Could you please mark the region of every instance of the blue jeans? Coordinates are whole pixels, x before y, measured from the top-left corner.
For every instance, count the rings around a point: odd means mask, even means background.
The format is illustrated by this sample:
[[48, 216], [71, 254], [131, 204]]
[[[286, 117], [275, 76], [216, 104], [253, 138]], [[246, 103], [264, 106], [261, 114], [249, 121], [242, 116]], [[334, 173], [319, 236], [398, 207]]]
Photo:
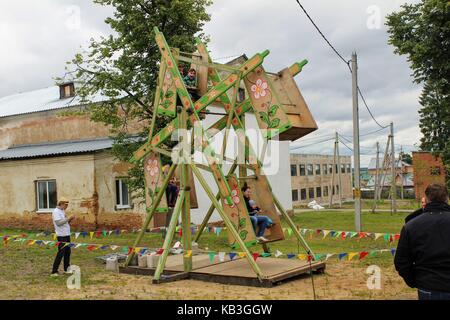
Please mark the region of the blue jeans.
[[[267, 216], [264, 216], [250, 215], [250, 218], [254, 229], [257, 237], [260, 237], [264, 235], [265, 230], [267, 227], [269, 223], [269, 220]], [[259, 229], [257, 233], [257, 228], [259, 225]]]
[[422, 289], [418, 289], [418, 294], [419, 300], [450, 300], [450, 292], [443, 292], [427, 290]]

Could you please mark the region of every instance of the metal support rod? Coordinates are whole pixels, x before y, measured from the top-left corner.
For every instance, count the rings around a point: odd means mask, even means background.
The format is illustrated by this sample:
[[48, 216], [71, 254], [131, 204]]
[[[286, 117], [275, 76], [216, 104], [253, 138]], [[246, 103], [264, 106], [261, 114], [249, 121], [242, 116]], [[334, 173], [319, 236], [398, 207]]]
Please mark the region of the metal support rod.
[[252, 255], [239, 235], [233, 224], [229, 218], [226, 214], [222, 207], [214, 196], [211, 190], [206, 181], [199, 171], [195, 166], [196, 165], [191, 165], [192, 170], [195, 175], [199, 181], [205, 191], [224, 221], [228, 231], [231, 232], [234, 238], [241, 248], [245, 254], [247, 260], [256, 274], [260, 281], [265, 278], [261, 270], [254, 260]]
[[355, 212], [355, 228], [357, 232], [361, 232], [361, 194], [360, 171], [360, 160], [359, 119], [358, 95], [357, 60], [357, 56], [355, 52], [352, 55], [352, 84], [353, 106], [353, 131], [354, 159], [354, 190]]
[[340, 158], [339, 147], [339, 139], [337, 131], [336, 134], [336, 151], [338, 170], [338, 188], [339, 204], [339, 208], [343, 207], [342, 206], [342, 176], [341, 178], [342, 171]]
[[389, 151], [390, 141], [390, 137], [388, 137], [385, 150], [383, 164], [381, 172], [380, 182], [380, 186], [378, 190], [378, 200], [381, 200], [382, 195], [382, 191], [384, 187], [385, 180], [385, 176], [386, 177], [389, 164]]
[[158, 261], [158, 264], [153, 278], [156, 280], [159, 280], [164, 269], [168, 254], [169, 254], [169, 249], [173, 239], [175, 231], [184, 202], [185, 196], [185, 190], [180, 190], [180, 191], [169, 226], [167, 232], [162, 249], [164, 249]]
[[396, 164], [395, 154], [394, 133], [394, 126], [392, 121], [390, 125], [391, 146], [391, 157], [392, 161], [391, 170], [392, 179], [391, 184], [391, 207], [392, 207], [391, 211], [395, 213], [397, 212], [396, 197], [397, 197], [396, 190], [396, 183], [395, 179], [396, 173], [395, 174], [396, 168], [395, 170]]
[[312, 250], [308, 245], [302, 236], [294, 223], [287, 213], [283, 206], [282, 206], [280, 202], [272, 191], [271, 191], [274, 202], [276, 206], [282, 215], [286, 220], [287, 223], [291, 229], [292, 229], [294, 234], [305, 250], [308, 254], [312, 256], [312, 260], [316, 260], [314, 254]]
[[[146, 229], [150, 222], [153, 217], [154, 213], [162, 198], [166, 191], [167, 186], [169, 182], [172, 178], [174, 174], [177, 167], [177, 164], [172, 164], [170, 168], [167, 176], [164, 181], [162, 186], [157, 195], [149, 211], [141, 229], [133, 245], [133, 249], [137, 247], [141, 241]], [[134, 249], [127, 258], [126, 263], [125, 261], [125, 266], [128, 266], [131, 260], [135, 254]]]
[[[198, 241], [211, 217], [215, 209], [214, 205], [212, 203], [205, 217], [202, 222], [198, 231], [195, 237], [194, 242], [198, 242]], [[227, 177], [234, 173], [237, 167], [237, 161], [235, 161], [231, 167], [227, 175]], [[216, 198], [219, 202], [220, 198], [220, 193], [219, 191], [216, 195]]]

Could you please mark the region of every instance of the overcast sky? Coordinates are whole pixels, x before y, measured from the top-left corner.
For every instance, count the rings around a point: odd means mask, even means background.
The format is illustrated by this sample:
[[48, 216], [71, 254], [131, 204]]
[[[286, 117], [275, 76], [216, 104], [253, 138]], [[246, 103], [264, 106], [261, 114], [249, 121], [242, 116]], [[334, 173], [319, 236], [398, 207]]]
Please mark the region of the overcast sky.
[[[249, 56], [267, 49], [271, 51], [264, 64], [267, 70], [276, 72], [302, 59], [308, 59], [309, 63], [296, 79], [319, 126], [318, 131], [292, 144], [298, 146], [316, 145], [298, 149], [297, 152], [331, 154], [333, 146], [332, 141], [315, 144], [332, 136], [336, 130], [352, 141], [352, 120], [351, 75], [347, 67], [326, 44], [305, 16], [295, 0], [216, 0], [208, 10], [213, 17], [204, 29], [211, 37], [210, 49], [213, 57], [224, 63], [226, 57], [245, 53]], [[418, 143], [421, 135], [418, 126], [418, 97], [422, 88], [412, 83], [411, 71], [405, 57], [393, 55], [393, 48], [387, 44], [388, 36], [384, 24], [386, 15], [396, 10], [405, 2], [414, 3], [419, 1], [375, 0], [323, 0], [319, 1], [303, 0], [302, 3], [323, 32], [342, 55], [349, 61], [352, 51], [357, 51], [359, 66], [359, 85], [377, 120], [384, 126], [393, 120], [395, 127], [395, 142], [399, 149], [402, 144], [405, 150], [415, 149], [413, 145]], [[18, 0], [0, 2], [0, 97], [16, 93], [50, 86], [54, 84], [53, 77], [64, 74], [65, 63], [88, 44], [89, 40], [112, 32], [103, 20], [113, 11], [86, 0]], [[387, 137], [387, 129], [377, 134], [362, 137], [362, 165], [367, 165], [374, 152], [375, 141], [379, 141], [383, 150]], [[365, 134], [379, 128], [372, 120], [360, 100], [360, 133]], [[342, 145], [341, 154], [352, 154], [346, 147]]]

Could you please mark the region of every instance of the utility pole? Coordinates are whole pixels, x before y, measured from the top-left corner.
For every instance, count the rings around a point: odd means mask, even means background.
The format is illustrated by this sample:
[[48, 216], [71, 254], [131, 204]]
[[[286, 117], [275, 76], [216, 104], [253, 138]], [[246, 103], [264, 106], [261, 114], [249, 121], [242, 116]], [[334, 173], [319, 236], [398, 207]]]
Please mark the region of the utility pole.
[[359, 119], [358, 96], [358, 89], [357, 66], [357, 56], [355, 51], [352, 55], [352, 84], [353, 106], [353, 134], [354, 156], [354, 190], [355, 212], [355, 228], [357, 232], [361, 232], [361, 195], [360, 172], [360, 152], [359, 129]]
[[396, 162], [395, 155], [394, 134], [394, 129], [393, 122], [391, 122], [390, 127], [390, 134], [391, 140], [390, 138], [391, 146], [391, 157], [392, 161], [391, 172], [392, 177], [391, 188], [391, 198], [392, 212], [395, 213], [397, 212], [396, 203], [396, 193], [395, 170], [396, 165], [395, 162]]
[[374, 185], [374, 204], [372, 209], [372, 213], [375, 213], [376, 204], [377, 200], [379, 183], [379, 143], [377, 140], [376, 145], [376, 150], [377, 148], [376, 157], [376, 171]]
[[339, 208], [343, 207], [342, 206], [342, 180], [341, 176], [342, 172], [341, 165], [339, 149], [339, 139], [338, 132], [336, 132], [335, 148], [337, 157], [338, 173], [338, 188], [339, 204]]
[[401, 149], [399, 155], [399, 159], [401, 171], [400, 176], [401, 174], [401, 198], [403, 201], [404, 197], [404, 173], [403, 158], [404, 154], [403, 153], [403, 149], [401, 145]]
[[329, 198], [329, 206], [331, 210], [333, 203], [333, 197], [336, 192], [335, 183], [336, 164], [336, 143], [335, 141], [334, 148], [333, 162], [332, 171], [332, 176], [330, 188], [329, 193], [330, 191]]

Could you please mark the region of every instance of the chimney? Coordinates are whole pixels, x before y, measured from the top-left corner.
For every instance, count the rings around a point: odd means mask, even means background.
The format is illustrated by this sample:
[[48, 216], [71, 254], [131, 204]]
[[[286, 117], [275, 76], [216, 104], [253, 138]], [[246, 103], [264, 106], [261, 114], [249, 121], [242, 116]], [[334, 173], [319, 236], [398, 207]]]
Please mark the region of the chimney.
[[60, 85], [59, 84], [60, 92], [60, 99], [64, 99], [72, 97], [76, 96], [75, 95], [75, 87], [73, 82], [68, 82], [70, 83], [64, 83]]

